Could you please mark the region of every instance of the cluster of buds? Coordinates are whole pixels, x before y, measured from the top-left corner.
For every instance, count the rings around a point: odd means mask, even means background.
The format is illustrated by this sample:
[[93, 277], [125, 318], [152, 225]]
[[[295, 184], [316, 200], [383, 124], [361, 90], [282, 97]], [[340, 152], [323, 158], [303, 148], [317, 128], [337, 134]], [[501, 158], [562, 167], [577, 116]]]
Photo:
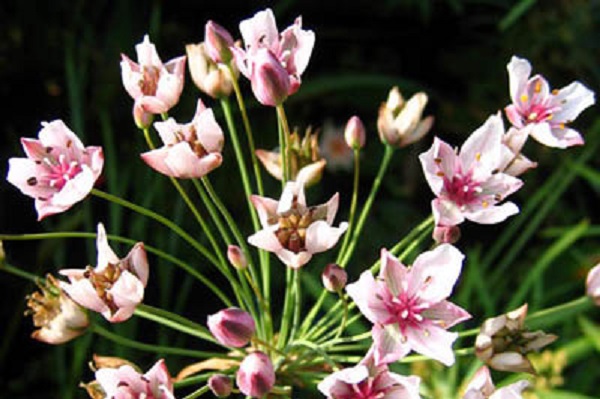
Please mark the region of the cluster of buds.
[[[313, 185], [320, 181], [324, 169], [327, 161], [320, 155], [317, 133], [308, 128], [302, 138], [299, 133], [295, 131], [289, 135], [287, 156], [290, 169], [290, 180], [303, 180], [306, 185]], [[256, 151], [256, 155], [267, 171], [271, 175], [278, 180], [282, 180], [283, 176], [282, 154], [278, 151], [268, 151], [260, 149]]]
[[552, 334], [547, 334], [542, 331], [531, 332], [523, 325], [527, 314], [527, 303], [517, 309], [502, 315], [488, 319], [484, 322], [475, 343], [475, 353], [479, 359], [494, 369], [504, 371], [535, 373], [534, 367], [526, 355], [531, 352], [537, 351], [555, 341], [558, 337]]

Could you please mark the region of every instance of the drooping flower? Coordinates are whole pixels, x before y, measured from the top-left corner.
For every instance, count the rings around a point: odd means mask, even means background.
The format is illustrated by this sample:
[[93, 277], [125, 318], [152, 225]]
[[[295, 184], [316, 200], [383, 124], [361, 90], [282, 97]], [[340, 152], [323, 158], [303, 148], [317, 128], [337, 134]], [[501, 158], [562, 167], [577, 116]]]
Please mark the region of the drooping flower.
[[102, 171], [104, 160], [102, 148], [93, 146], [85, 147], [76, 135], [66, 126], [62, 120], [56, 120], [48, 123], [44, 122], [38, 136], [40, 140], [22, 138], [21, 142], [27, 158], [9, 158], [9, 168], [7, 180], [21, 190], [22, 193], [35, 199], [35, 205], [39, 221], [48, 216], [62, 212], [70, 208], [76, 203], [82, 200], [89, 194]]
[[275, 253], [284, 264], [295, 269], [299, 268], [305, 264], [312, 258], [313, 254], [323, 252], [333, 247], [349, 226], [345, 221], [337, 228], [332, 226], [339, 203], [339, 194], [335, 194], [327, 203], [311, 207], [306, 206], [303, 182], [288, 181], [279, 201], [269, 198], [253, 195], [251, 201], [258, 213], [263, 229], [248, 238], [249, 243], [259, 248]]
[[76, 302], [84, 307], [100, 313], [109, 321], [114, 323], [126, 320], [132, 315], [137, 305], [142, 301], [144, 294], [144, 289], [147, 283], [149, 270], [146, 252], [143, 243], [137, 243], [124, 259], [119, 259], [109, 246], [104, 226], [100, 222], [97, 233], [97, 266], [93, 269], [90, 265], [84, 269], [63, 269], [58, 272], [68, 277], [69, 283], [61, 281], [61, 288]]
[[387, 101], [380, 106], [377, 124], [379, 134], [381, 141], [389, 145], [402, 148], [419, 140], [431, 129], [434, 120], [433, 116], [422, 117], [423, 110], [427, 103], [428, 99], [427, 95], [423, 92], [416, 93], [407, 101], [405, 101], [398, 88], [395, 87], [390, 90]]
[[529, 382], [526, 380], [521, 380], [506, 386], [496, 389], [492, 381], [490, 371], [486, 366], [482, 366], [475, 374], [469, 383], [464, 394], [463, 399], [521, 399], [523, 390], [530, 386]]
[[595, 265], [588, 273], [586, 280], [586, 292], [589, 297], [594, 301], [596, 305], [600, 306], [600, 264]]
[[153, 367], [144, 374], [141, 374], [129, 365], [123, 365], [117, 368], [101, 368], [95, 371], [96, 382], [100, 387], [106, 398], [124, 399], [128, 398], [161, 399], [174, 399], [172, 379], [166, 366], [165, 362], [162, 358], [154, 364]]
[[260, 398], [266, 395], [274, 386], [276, 377], [272, 362], [266, 354], [259, 351], [248, 354], [242, 361], [236, 375], [236, 382], [239, 389], [244, 395]]
[[178, 124], [172, 117], [163, 122], [156, 122], [154, 125], [164, 143], [163, 147], [141, 154], [141, 158], [152, 168], [165, 175], [180, 178], [197, 178], [202, 177], [221, 165], [222, 161], [221, 151], [223, 146], [224, 138], [222, 130], [218, 124], [211, 109], [204, 106], [201, 100], [198, 100], [196, 113], [192, 121], [186, 124]]
[[437, 198], [432, 201], [432, 208], [436, 225], [451, 226], [457, 225], [467, 219], [477, 223], [488, 224], [499, 223], [520, 210], [513, 202], [506, 202], [501, 205], [496, 205], [523, 185], [521, 180], [505, 173], [497, 172], [503, 161], [502, 154], [503, 150], [502, 143], [504, 128], [500, 115], [491, 115], [484, 124], [472, 133], [462, 146], [459, 153], [448, 144], [436, 137], [431, 149], [419, 156], [427, 181]]
[[138, 107], [149, 113], [156, 114], [165, 113], [178, 103], [184, 84], [186, 56], [182, 56], [171, 60], [164, 64], [159, 57], [155, 45], [150, 41], [149, 36], [145, 35], [143, 41], [136, 45], [138, 64], [122, 53], [121, 70], [122, 81], [126, 90], [135, 101], [134, 108]]
[[475, 341], [475, 353], [479, 359], [494, 369], [504, 371], [536, 373], [532, 364], [526, 355], [531, 352], [537, 351], [555, 341], [558, 337], [552, 334], [547, 334], [542, 331], [529, 331], [524, 324], [527, 313], [528, 306], [525, 304], [519, 308], [505, 314], [485, 320]]
[[384, 248], [381, 254], [381, 270], [377, 280], [370, 271], [363, 272], [358, 281], [347, 286], [346, 291], [366, 318], [374, 324], [372, 331], [374, 346], [374, 357], [376, 364], [391, 363], [405, 356], [412, 350], [448, 365], [454, 364], [454, 354], [451, 347], [459, 335], [445, 330], [471, 317], [464, 309], [446, 300], [460, 274], [464, 255], [456, 248], [448, 244], [442, 244], [433, 250], [423, 253], [416, 258], [412, 267], [408, 268]]
[[576, 145], [581, 145], [585, 142], [579, 132], [566, 126], [571, 122], [585, 109], [595, 103], [595, 96], [593, 92], [579, 82], [574, 82], [559, 90], [551, 90], [547, 81], [540, 75], [536, 75], [530, 78], [532, 67], [528, 60], [513, 56], [507, 67], [509, 77], [510, 93], [512, 103], [505, 108], [506, 115], [512, 124], [519, 129], [530, 124], [534, 126], [530, 133], [535, 140], [547, 146], [561, 148], [565, 148]]
[[255, 14], [252, 18], [240, 22], [240, 31], [246, 48], [231, 47], [240, 72], [250, 80], [253, 92], [258, 100], [264, 105], [273, 106], [280, 104], [289, 96], [297, 91], [301, 83], [301, 75], [306, 69], [314, 46], [315, 38], [314, 32], [302, 29], [302, 22], [301, 17], [297, 18], [292, 26], [288, 27], [280, 34], [277, 28], [274, 15], [270, 8]]
[[40, 328], [33, 332], [31, 336], [37, 340], [51, 344], [61, 344], [69, 341], [77, 337], [85, 332], [89, 322], [88, 316], [85, 310], [71, 299], [60, 287], [58, 282], [53, 276], [48, 275], [44, 283], [39, 284], [40, 292], [35, 292], [27, 297], [27, 305], [29, 309], [26, 313], [32, 315], [34, 326]]
[[376, 367], [370, 350], [366, 357], [360, 361], [358, 365], [335, 372], [327, 377], [318, 384], [318, 388], [327, 398], [334, 399], [394, 399], [398, 398], [407, 399], [420, 399], [419, 390], [420, 378], [415, 376], [406, 377], [390, 371], [385, 363]]
[[[304, 181], [306, 186], [310, 186], [320, 181], [327, 162], [320, 154], [317, 134], [311, 128], [307, 128], [303, 138], [296, 129], [288, 136], [288, 161], [290, 169], [290, 180], [300, 180]], [[259, 149], [255, 152], [258, 159], [269, 173], [277, 180], [282, 180], [283, 173], [282, 158], [279, 149], [272, 151], [268, 151]]]
[[247, 345], [254, 334], [256, 330], [255, 322], [251, 315], [247, 312], [241, 309], [235, 308], [228, 308], [220, 311], [213, 315], [209, 315], [207, 323], [210, 331], [215, 338], [222, 344], [227, 346], [240, 348]]

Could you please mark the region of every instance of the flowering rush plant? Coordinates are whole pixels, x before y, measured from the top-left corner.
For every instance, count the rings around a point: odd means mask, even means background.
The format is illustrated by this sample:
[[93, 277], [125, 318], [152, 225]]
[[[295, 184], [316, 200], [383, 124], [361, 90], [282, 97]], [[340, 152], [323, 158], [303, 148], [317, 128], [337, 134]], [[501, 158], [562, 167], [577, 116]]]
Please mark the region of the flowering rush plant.
[[[583, 316], [600, 302], [600, 264], [581, 280], [580, 298], [543, 303], [539, 296], [551, 288], [540, 284], [545, 269], [591, 227], [587, 221], [568, 227], [524, 276], [513, 274], [509, 267], [520, 250], [556, 201], [556, 192], [565, 191], [573, 168], [561, 168], [543, 187], [526, 190], [530, 170], [544, 166], [523, 153], [527, 145], [542, 145], [553, 154], [583, 145], [579, 160], [590, 157], [598, 146], [573, 124], [577, 116], [595, 103], [595, 93], [578, 80], [557, 90], [520, 55], [507, 60], [507, 104], [500, 104], [474, 129], [466, 129], [464, 141], [451, 140], [435, 129], [434, 117], [425, 110], [429, 96], [423, 91], [409, 96], [393, 86], [379, 108], [373, 130], [353, 114], [339, 134], [327, 133], [327, 148], [320, 147], [317, 130], [292, 129], [286, 114], [287, 101], [303, 87], [318, 35], [299, 18], [280, 30], [271, 9], [262, 10], [239, 23], [239, 35], [213, 21], [206, 22], [204, 42], [185, 46], [186, 54], [164, 62], [148, 34], [132, 49], [124, 49], [120, 65], [124, 93], [131, 97], [132, 119], [141, 132], [138, 138], [147, 148], [138, 155], [154, 179], [164, 179], [170, 187], [157, 195], [180, 198], [184, 207], [158, 211], [101, 188], [106, 153], [100, 145], [88, 145], [60, 119], [44, 122], [36, 138], [21, 138], [24, 156], [10, 158], [7, 181], [33, 202], [39, 220], [57, 219], [91, 197], [109, 202], [128, 211], [128, 224], [146, 218], [188, 249], [154, 246], [152, 233], [134, 239], [109, 233], [116, 218], [97, 217], [91, 231], [57, 231], [39, 234], [0, 235], [2, 242], [70, 237], [96, 241], [91, 263], [62, 268], [43, 277], [34, 275], [10, 263], [10, 250], [0, 252], [0, 270], [35, 281], [40, 289], [27, 297], [28, 314], [33, 317], [33, 339], [59, 346], [94, 335], [102, 345], [88, 350], [91, 370], [81, 371], [80, 390], [92, 398], [301, 397], [342, 399], [445, 398], [587, 397], [558, 387], [564, 365], [557, 368], [561, 352], [573, 362], [598, 345], [599, 327]], [[390, 242], [369, 247], [366, 261], [356, 257], [357, 246], [369, 236], [367, 223], [393, 156], [416, 144], [425, 146], [418, 158], [429, 215], [410, 229], [400, 229]], [[273, 133], [279, 143], [276, 149], [257, 149], [248, 100], [274, 111]], [[161, 300], [159, 261], [179, 270], [176, 296], [193, 287], [205, 301]], [[329, 164], [353, 169], [353, 180], [346, 192], [332, 192], [320, 184]], [[379, 170], [368, 191], [359, 194], [369, 184], [360, 184], [361, 157], [367, 144], [381, 150]], [[553, 327], [578, 315], [582, 331], [574, 349], [566, 354]], [[194, 114], [181, 119], [170, 116], [186, 88], [197, 97]], [[471, 248], [467, 240], [476, 230], [499, 238], [490, 248]], [[244, 195], [238, 198], [213, 186], [213, 180], [240, 185]], [[126, 328], [136, 321], [144, 327], [142, 335]], [[510, 296], [490, 294], [495, 290], [510, 291]], [[319, 188], [326, 198], [313, 199]], [[498, 234], [501, 223], [512, 227]], [[127, 347], [131, 356], [116, 355]]]

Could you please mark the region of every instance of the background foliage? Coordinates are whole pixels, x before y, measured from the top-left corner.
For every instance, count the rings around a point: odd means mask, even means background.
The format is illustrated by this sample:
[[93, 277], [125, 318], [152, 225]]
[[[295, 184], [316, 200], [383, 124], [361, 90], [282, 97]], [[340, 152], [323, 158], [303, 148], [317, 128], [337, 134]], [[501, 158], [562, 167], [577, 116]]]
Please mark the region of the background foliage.
[[[237, 24], [263, 7], [272, 7], [282, 28], [301, 13], [306, 28], [315, 30], [318, 40], [300, 92], [290, 99], [287, 111], [291, 125], [320, 127], [327, 119], [341, 126], [352, 114], [360, 115], [368, 129], [368, 144], [364, 152], [363, 195], [368, 191], [382, 152], [375, 126], [378, 107], [394, 84], [407, 94], [424, 89], [431, 97], [426, 113], [437, 117], [433, 132], [451, 143], [459, 143], [488, 117], [509, 103], [506, 64], [514, 53], [530, 60], [536, 72], [544, 74], [554, 87], [562, 87], [576, 78], [598, 93], [600, 78], [600, 2], [593, 0], [399, 0], [338, 2], [330, 1], [168, 1], [59, 1], [7, 0], [0, 5], [0, 92], [5, 104], [0, 136], [0, 175], [6, 176], [8, 157], [21, 155], [19, 136], [35, 137], [42, 121], [61, 118], [89, 145], [104, 145], [106, 160], [102, 189], [142, 203], [187, 223], [183, 206], [169, 186], [144, 166], [138, 156], [145, 145], [131, 118], [131, 100], [120, 85], [120, 52], [134, 57], [134, 46], [148, 32], [164, 61], [184, 53], [184, 44], [203, 40], [204, 23], [211, 18], [239, 36]], [[600, 140], [596, 105], [576, 121], [589, 142], [586, 147], [563, 151], [532, 146], [524, 151], [541, 166], [526, 176], [527, 183], [514, 200], [525, 206], [539, 187], [546, 187], [535, 208], [500, 226], [483, 227], [465, 224], [460, 245], [466, 249], [469, 262], [460, 300], [473, 314], [490, 315], [507, 309], [520, 281], [535, 270], [537, 274], [526, 296], [534, 310], [581, 295], [586, 270], [600, 260], [598, 241], [598, 193], [600, 182], [596, 145]], [[1, 304], [0, 311], [0, 398], [85, 397], [77, 382], [93, 378], [85, 365], [93, 352], [135, 358], [143, 367], [153, 364], [153, 357], [119, 348], [90, 335], [56, 349], [30, 340], [31, 320], [22, 317], [25, 297], [35, 287], [10, 275], [0, 275]], [[415, 157], [430, 145], [431, 135], [423, 142], [396, 155], [366, 228], [367, 232], [349, 269], [351, 280], [377, 257], [380, 248], [392, 244], [428, 214], [431, 196]], [[148, 241], [185, 259], [186, 247], [144, 220], [94, 199], [79, 205], [67, 213], [38, 223], [31, 202], [6, 182], [0, 185], [0, 232], [20, 233], [56, 230], [95, 230], [95, 222], [103, 220], [110, 232]], [[41, 242], [5, 242], [9, 262], [40, 275], [65, 267], [79, 267], [95, 261], [94, 241], [64, 239]], [[206, 314], [215, 310], [179, 271], [154, 259], [147, 302], [179, 311], [203, 323]], [[600, 368], [598, 356], [588, 345], [566, 369], [564, 390], [573, 389], [594, 396]], [[236, 186], [231, 189], [230, 176], [238, 176], [230, 147], [224, 164], [211, 178], [218, 191], [229, 190], [223, 201], [244, 217], [246, 210]], [[273, 148], [276, 138], [274, 111], [250, 104], [257, 148]], [[309, 191], [310, 202], [319, 203], [336, 191], [351, 191], [351, 175], [345, 172], [327, 173], [322, 185]], [[132, 320], [114, 329], [153, 340], [195, 347], [199, 345]], [[185, 121], [191, 117], [198, 93], [188, 76], [182, 100], [170, 114]], [[568, 337], [580, 330], [580, 324], [567, 321], [556, 330], [562, 337], [555, 347], [568, 346]], [[505, 229], [517, 232], [510, 241], [493, 246]], [[267, 192], [276, 194], [278, 185], [267, 177]], [[590, 222], [581, 230], [548, 228], [575, 225]], [[174, 372], [182, 366], [173, 358], [168, 365]], [[128, 248], [119, 246], [117, 252], [124, 255]], [[349, 199], [342, 196], [343, 213]], [[316, 259], [324, 265], [327, 257]]]

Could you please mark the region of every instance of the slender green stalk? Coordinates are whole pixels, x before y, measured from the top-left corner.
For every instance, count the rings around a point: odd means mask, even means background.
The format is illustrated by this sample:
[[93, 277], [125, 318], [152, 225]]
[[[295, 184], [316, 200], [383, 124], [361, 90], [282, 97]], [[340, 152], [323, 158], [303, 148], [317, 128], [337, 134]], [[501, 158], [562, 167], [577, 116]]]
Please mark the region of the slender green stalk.
[[94, 333], [117, 344], [142, 351], [170, 355], [183, 356], [199, 358], [203, 358], [226, 357], [226, 354], [219, 352], [210, 352], [164, 346], [142, 343], [138, 341], [130, 339], [110, 331], [96, 323], [90, 324], [89, 329]]
[[325, 350], [318, 345], [310, 341], [302, 340], [297, 340], [292, 343], [291, 347], [299, 346], [303, 346], [310, 349], [312, 351], [317, 353], [321, 355], [326, 362], [331, 366], [334, 371], [338, 371], [339, 369], [338, 365], [331, 359]]
[[279, 137], [280, 151], [282, 167], [282, 184], [284, 184], [291, 179], [291, 175], [289, 153], [289, 143], [290, 131], [289, 126], [283, 105], [279, 103], [276, 108], [279, 130]]
[[248, 115], [238, 81], [236, 78], [231, 65], [229, 63], [228, 68], [230, 73], [237, 102], [240, 110], [247, 139], [256, 181], [258, 193], [260, 196], [264, 195], [264, 191], [263, 186], [259, 163], [256, 154], [252, 130], [249, 121]]
[[205, 190], [200, 184], [197, 179], [192, 179], [192, 182], [196, 190], [208, 211], [214, 224], [216, 225], [226, 245], [230, 245], [232, 242], [231, 236], [221, 220], [214, 205], [209, 196]]
[[135, 309], [134, 314], [139, 317], [156, 322], [157, 323], [195, 337], [209, 342], [218, 343], [208, 330], [202, 326], [198, 325], [195, 326], [188, 323], [182, 323], [181, 316], [174, 318], [165, 317], [164, 311], [158, 313], [155, 308], [152, 308], [142, 304]]
[[342, 268], [346, 266], [352, 255], [369, 213], [386, 171], [389, 165], [395, 151], [394, 147], [387, 145], [385, 145], [384, 155], [369, 195], [364, 205], [349, 244], [339, 263]]
[[216, 258], [206, 248], [176, 224], [167, 218], [157, 213], [139, 205], [133, 203], [121, 198], [97, 189], [92, 189], [91, 194], [129, 209], [135, 212], [148, 217], [160, 223], [171, 230], [187, 242], [210, 261], [215, 266], [219, 267], [219, 264]]
[[293, 339], [300, 324], [300, 317], [302, 306], [302, 296], [300, 278], [300, 269], [296, 269], [298, 270], [294, 270], [293, 285], [295, 306], [294, 308], [293, 321], [292, 328], [290, 334], [290, 341]]
[[340, 299], [343, 303], [343, 314], [342, 321], [340, 324], [336, 334], [333, 339], [335, 339], [339, 338], [341, 336], [345, 329], [348, 316], [348, 302], [347, 297], [342, 294], [341, 289], [338, 293]]
[[338, 265], [341, 260], [343, 255], [347, 249], [348, 244], [353, 231], [355, 222], [354, 222], [357, 203], [360, 171], [360, 148], [354, 148], [354, 166], [353, 189], [350, 208], [349, 215], [348, 224], [348, 228], [344, 235], [344, 239], [338, 254], [336, 261]]
[[282, 349], [286, 344], [290, 327], [290, 322], [292, 319], [292, 315], [294, 307], [292, 306], [293, 296], [293, 290], [294, 270], [290, 267], [286, 267], [286, 287], [283, 310], [282, 315], [280, 328], [277, 346], [278, 349]]
[[38, 276], [11, 265], [2, 260], [0, 263], [0, 270], [24, 279], [36, 283], [44, 282], [44, 278]]
[[204, 395], [202, 394], [208, 393], [210, 389], [208, 385], [206, 385], [186, 396], [182, 399], [194, 399], [198, 397]]

